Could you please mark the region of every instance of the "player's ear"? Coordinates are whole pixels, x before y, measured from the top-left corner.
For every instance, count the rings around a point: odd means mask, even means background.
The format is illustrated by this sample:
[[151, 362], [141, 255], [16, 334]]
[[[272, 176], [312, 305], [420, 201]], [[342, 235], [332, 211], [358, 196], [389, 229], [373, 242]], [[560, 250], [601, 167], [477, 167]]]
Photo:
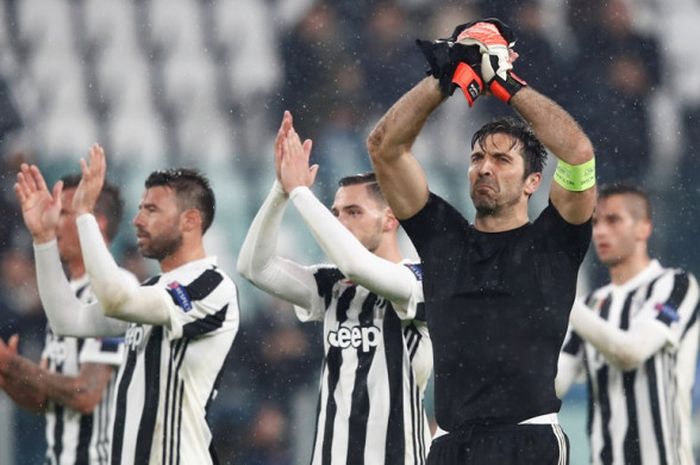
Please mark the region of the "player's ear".
[[181, 219], [182, 220], [183, 230], [188, 232], [198, 230], [202, 231], [202, 219], [200, 211], [194, 208], [186, 209], [182, 214]]
[[384, 226], [383, 231], [387, 232], [395, 231], [397, 228], [398, 230], [399, 222], [395, 216], [390, 207], [386, 207], [384, 213]]
[[525, 179], [524, 188], [525, 193], [528, 197], [535, 193], [539, 187], [541, 183], [542, 177], [541, 173], [530, 173]]

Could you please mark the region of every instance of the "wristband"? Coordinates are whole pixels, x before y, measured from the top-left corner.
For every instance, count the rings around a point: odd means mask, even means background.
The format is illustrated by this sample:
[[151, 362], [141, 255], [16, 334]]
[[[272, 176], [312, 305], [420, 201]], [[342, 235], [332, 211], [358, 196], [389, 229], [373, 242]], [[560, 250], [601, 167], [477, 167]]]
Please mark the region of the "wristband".
[[466, 63], [462, 62], [457, 67], [451, 79], [451, 83], [461, 88], [470, 107], [473, 106], [474, 102], [482, 92], [483, 88], [483, 81], [473, 68]]
[[559, 159], [554, 176], [554, 181], [566, 190], [576, 192], [584, 191], [592, 187], [596, 184], [595, 171], [595, 157], [590, 160], [580, 165], [571, 165]]

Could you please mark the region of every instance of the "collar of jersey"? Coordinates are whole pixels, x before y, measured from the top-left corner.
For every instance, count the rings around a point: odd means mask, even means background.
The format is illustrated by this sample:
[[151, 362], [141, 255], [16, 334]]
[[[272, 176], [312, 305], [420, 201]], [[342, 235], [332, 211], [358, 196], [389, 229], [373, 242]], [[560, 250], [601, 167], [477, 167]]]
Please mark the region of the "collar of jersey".
[[190, 268], [207, 268], [213, 265], [217, 265], [217, 257], [212, 255], [213, 256], [207, 256], [201, 259], [191, 261], [184, 264], [166, 273], [162, 273], [164, 277], [173, 273], [176, 273], [182, 270]]
[[652, 259], [646, 267], [635, 276], [626, 282], [620, 285], [611, 284], [612, 289], [615, 291], [622, 291], [626, 292], [637, 287], [646, 282], [650, 281], [656, 277], [663, 269], [658, 260]]

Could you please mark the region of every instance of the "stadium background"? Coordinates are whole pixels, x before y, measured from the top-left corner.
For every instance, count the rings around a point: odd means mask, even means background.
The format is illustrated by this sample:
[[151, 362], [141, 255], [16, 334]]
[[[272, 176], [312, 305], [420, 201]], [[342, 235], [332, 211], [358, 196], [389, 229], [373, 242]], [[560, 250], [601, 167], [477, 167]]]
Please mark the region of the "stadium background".
[[[297, 324], [287, 304], [268, 298], [233, 273], [237, 251], [250, 222], [272, 182], [272, 138], [284, 109], [293, 111], [300, 134], [315, 139], [314, 160], [322, 165], [315, 191], [329, 204], [339, 176], [370, 169], [363, 140], [386, 108], [423, 75], [424, 66], [413, 39], [447, 37], [455, 25], [480, 16], [499, 16], [519, 34], [517, 72], [533, 85], [565, 106], [580, 122], [596, 145], [600, 180], [633, 180], [647, 187], [654, 199], [656, 232], [651, 251], [664, 262], [700, 273], [700, 251], [695, 242], [700, 222], [700, 53], [700, 0], [578, 0], [468, 1], [394, 0], [4, 0], [0, 2], [0, 186], [0, 338], [20, 333], [22, 353], [36, 361], [40, 355], [45, 321], [36, 291], [30, 239], [22, 226], [12, 188], [20, 161], [37, 162], [52, 182], [60, 175], [79, 169], [77, 161], [96, 140], [106, 148], [109, 162], [108, 177], [123, 188], [128, 213], [114, 249], [124, 264], [143, 277], [157, 269], [139, 259], [129, 222], [141, 194], [144, 177], [154, 168], [178, 165], [197, 166], [210, 176], [219, 202], [215, 224], [207, 239], [208, 248], [233, 275], [241, 291], [242, 326], [230, 357], [220, 395], [210, 416], [222, 462], [249, 465], [306, 464], [313, 430], [321, 342], [319, 326]], [[428, 173], [431, 187], [470, 214], [465, 174], [468, 136], [493, 115], [509, 113], [500, 103], [481, 98], [472, 109], [456, 94], [431, 119], [415, 148]], [[39, 465], [43, 454], [43, 417], [18, 411], [0, 393], [0, 464]], [[579, 387], [566, 398], [562, 417], [573, 444], [572, 465], [586, 464], [585, 387]], [[282, 253], [306, 264], [325, 259], [292, 211], [281, 235]], [[606, 278], [590, 256], [581, 282], [582, 290]], [[544, 206], [548, 185], [532, 200], [534, 214]]]

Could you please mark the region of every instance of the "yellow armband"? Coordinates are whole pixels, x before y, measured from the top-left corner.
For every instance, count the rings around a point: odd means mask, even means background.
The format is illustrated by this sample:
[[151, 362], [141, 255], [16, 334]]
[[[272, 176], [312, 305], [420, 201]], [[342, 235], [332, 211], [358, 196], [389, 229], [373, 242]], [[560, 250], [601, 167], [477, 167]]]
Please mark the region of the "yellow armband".
[[595, 157], [590, 160], [580, 165], [571, 165], [559, 159], [554, 175], [555, 182], [568, 191], [579, 192], [584, 191], [592, 187], [596, 184], [595, 169]]

